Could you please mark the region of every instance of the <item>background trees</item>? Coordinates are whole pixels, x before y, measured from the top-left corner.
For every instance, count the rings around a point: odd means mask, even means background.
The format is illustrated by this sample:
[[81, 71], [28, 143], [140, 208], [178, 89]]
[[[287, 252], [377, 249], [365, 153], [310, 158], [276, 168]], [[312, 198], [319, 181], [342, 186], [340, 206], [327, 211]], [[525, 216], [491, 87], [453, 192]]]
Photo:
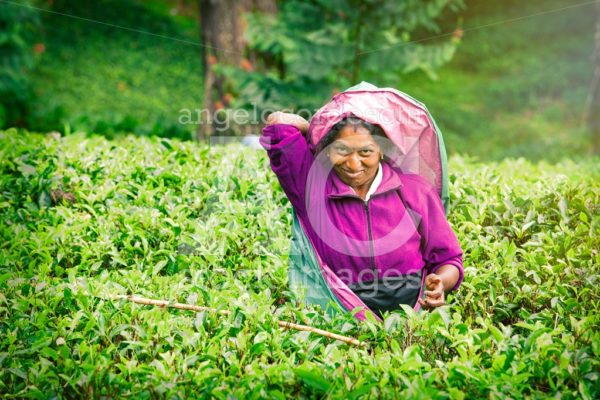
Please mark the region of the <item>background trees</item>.
[[[393, 2], [382, 0], [345, 0], [310, 2], [293, 0], [282, 2], [278, 11], [274, 1], [222, 1], [198, 0], [203, 54], [205, 68], [203, 104], [209, 115], [229, 106], [264, 109], [297, 108], [315, 109], [333, 91], [350, 86], [362, 80], [376, 80], [382, 84], [392, 85], [400, 75], [420, 69], [433, 77], [437, 68], [450, 60], [459, 40], [458, 36], [420, 43], [413, 39], [441, 32], [439, 21], [446, 17], [446, 27], [456, 23], [456, 14], [463, 6], [462, 0], [437, 0], [425, 3], [420, 1]], [[205, 120], [199, 129], [198, 138], [205, 138], [212, 128]]]
[[257, 55], [255, 68], [249, 69], [226, 70], [238, 91], [239, 101], [236, 106], [258, 105], [263, 108], [298, 108], [315, 109], [333, 92], [346, 88], [362, 80], [372, 80], [381, 85], [394, 85], [403, 74], [420, 70], [435, 78], [435, 70], [451, 59], [459, 40], [459, 35], [441, 37], [436, 40], [418, 41], [446, 30], [454, 31], [458, 22], [458, 13], [464, 5], [461, 0], [437, 0], [430, 2], [413, 1], [393, 2], [378, 0], [361, 1], [357, 0], [347, 0], [308, 2], [295, 0], [283, 2], [277, 14], [254, 12], [249, 15], [247, 32], [248, 46]]
[[[30, 0], [38, 9], [37, 39], [28, 39], [26, 49], [34, 67], [19, 69], [30, 83], [25, 110], [9, 122], [5, 118], [2, 127], [17, 125], [38, 131], [92, 132], [112, 137], [123, 134], [152, 135], [190, 139], [196, 137], [200, 128], [214, 126], [182, 122], [182, 110], [209, 109], [223, 121], [241, 107], [252, 113], [269, 109], [314, 110], [334, 94], [354, 83], [354, 79], [395, 87], [426, 103], [442, 129], [450, 152], [456, 151], [488, 159], [512, 157], [553, 160], [590, 153], [592, 145], [589, 124], [582, 124], [582, 114], [587, 107], [592, 77], [591, 50], [595, 28], [594, 6], [580, 0], [547, 0], [488, 2], [477, 0], [427, 2], [366, 0], [268, 1], [207, 2], [206, 6], [224, 5], [220, 16], [201, 24], [200, 0], [99, 0], [91, 3], [71, 0]], [[216, 51], [201, 53], [203, 47], [199, 35], [211, 25], [222, 28], [223, 41], [215, 48], [238, 47], [231, 58]], [[252, 123], [230, 125], [218, 134], [235, 135], [260, 132], [260, 124]], [[12, 102], [14, 95], [0, 97], [4, 115], [14, 115]], [[29, 11], [22, 2], [1, 3], [2, 11]]]
[[43, 52], [43, 46], [33, 47], [39, 25], [38, 13], [30, 7], [30, 1], [24, 1], [21, 8], [0, 3], [0, 100], [0, 127], [4, 125], [15, 125], [20, 126], [24, 125], [29, 109], [29, 103], [31, 99], [31, 90], [29, 78], [29, 74], [34, 62], [35, 56], [34, 51]]
[[594, 67], [590, 93], [590, 100], [587, 112], [587, 120], [589, 128], [593, 138], [593, 147], [594, 153], [600, 155], [600, 4], [596, 4], [596, 21], [595, 46], [593, 56], [593, 63]]
[[199, 140], [204, 140], [214, 132], [215, 124], [219, 124], [220, 119], [211, 120], [214, 115], [230, 105], [233, 99], [234, 83], [228, 80], [222, 70], [225, 67], [242, 68], [248, 70], [253, 69], [248, 57], [253, 56], [252, 50], [247, 47], [246, 33], [247, 25], [246, 14], [253, 12], [273, 15], [278, 11], [274, 0], [198, 0], [199, 22], [201, 43], [200, 50], [204, 74], [204, 87], [202, 99], [202, 107], [209, 112], [201, 114], [204, 118], [198, 129], [197, 136]]

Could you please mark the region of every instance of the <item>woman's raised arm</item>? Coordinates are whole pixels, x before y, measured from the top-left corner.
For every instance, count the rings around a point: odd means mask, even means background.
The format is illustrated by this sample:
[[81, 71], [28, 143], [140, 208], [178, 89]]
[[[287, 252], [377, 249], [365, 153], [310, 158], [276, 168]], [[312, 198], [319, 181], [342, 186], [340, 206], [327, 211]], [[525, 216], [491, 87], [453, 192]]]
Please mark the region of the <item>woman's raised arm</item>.
[[267, 152], [272, 170], [277, 176], [281, 186], [292, 204], [301, 215], [305, 212], [305, 194], [307, 177], [314, 160], [303, 133], [308, 129], [308, 122], [303, 118], [294, 114], [277, 112], [270, 115], [267, 121], [267, 125], [263, 130], [260, 142]]

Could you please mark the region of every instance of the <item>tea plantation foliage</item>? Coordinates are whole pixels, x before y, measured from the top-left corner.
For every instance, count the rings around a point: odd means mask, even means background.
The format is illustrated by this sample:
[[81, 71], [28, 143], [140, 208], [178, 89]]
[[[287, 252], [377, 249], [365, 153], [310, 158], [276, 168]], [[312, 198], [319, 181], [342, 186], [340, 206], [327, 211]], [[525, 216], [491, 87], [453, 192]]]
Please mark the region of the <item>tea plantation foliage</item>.
[[[287, 289], [286, 268], [290, 229], [290, 209], [263, 153], [235, 146], [210, 148], [189, 142], [127, 137], [112, 141], [92, 136], [46, 136], [11, 130], [0, 132], [0, 397], [169, 397], [320, 397], [357, 398], [410, 396], [416, 398], [515, 398], [530, 397], [593, 398], [600, 397], [600, 281], [600, 169], [598, 160], [566, 161], [553, 165], [514, 160], [486, 165], [455, 156], [450, 161], [452, 206], [449, 217], [465, 250], [466, 279], [459, 292], [449, 298], [450, 305], [430, 313], [399, 312], [388, 315], [383, 322], [358, 323], [349, 314], [330, 317], [299, 303]], [[162, 309], [111, 300], [111, 296], [129, 293], [232, 310], [231, 316]], [[304, 323], [364, 340], [367, 345], [361, 349], [310, 334], [279, 329], [276, 319]]]

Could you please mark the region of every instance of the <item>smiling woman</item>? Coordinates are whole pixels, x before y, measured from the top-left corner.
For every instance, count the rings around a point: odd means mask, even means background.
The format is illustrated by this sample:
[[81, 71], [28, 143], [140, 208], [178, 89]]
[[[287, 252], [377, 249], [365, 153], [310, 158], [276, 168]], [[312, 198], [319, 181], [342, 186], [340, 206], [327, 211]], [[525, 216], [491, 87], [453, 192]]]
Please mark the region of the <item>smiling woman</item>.
[[334, 273], [338, 286], [343, 286], [359, 299], [358, 304], [380, 316], [405, 304], [415, 307], [433, 308], [443, 305], [445, 292], [458, 288], [463, 278], [462, 251], [455, 236], [446, 219], [441, 199], [435, 188], [419, 175], [401, 173], [387, 156], [393, 146], [381, 126], [366, 121], [351, 114], [341, 117], [317, 143], [313, 154], [304, 135], [309, 126], [307, 121], [296, 115], [278, 112], [271, 115], [261, 138], [261, 143], [267, 151], [271, 161], [271, 166], [293, 207], [302, 228], [323, 264]]

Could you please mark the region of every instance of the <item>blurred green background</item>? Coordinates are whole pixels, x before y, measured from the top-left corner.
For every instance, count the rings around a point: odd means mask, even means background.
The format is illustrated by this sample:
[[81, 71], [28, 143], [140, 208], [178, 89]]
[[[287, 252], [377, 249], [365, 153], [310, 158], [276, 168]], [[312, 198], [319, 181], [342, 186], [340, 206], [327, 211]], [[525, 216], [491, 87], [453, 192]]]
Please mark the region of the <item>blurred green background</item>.
[[[258, 58], [249, 65], [216, 68], [229, 80], [230, 108], [247, 108], [255, 102], [261, 110], [267, 107], [318, 107], [356, 78], [368, 80], [377, 85], [395, 87], [425, 103], [443, 131], [449, 153], [458, 153], [486, 160], [514, 157], [551, 161], [586, 156], [592, 152], [591, 132], [586, 127], [584, 116], [592, 79], [595, 20], [595, 5], [584, 1], [535, 0], [526, 2], [509, 0], [500, 2], [478, 1], [456, 1], [441, 12], [431, 11], [433, 16], [414, 29], [394, 47], [373, 53], [360, 71], [344, 74], [345, 64], [319, 57], [319, 49], [326, 55], [337, 47], [335, 27], [354, 22], [352, 10], [382, 2], [330, 1], [329, 10], [341, 10], [316, 22], [305, 2], [277, 2], [277, 13], [264, 20], [258, 15], [248, 16], [247, 44]], [[0, 59], [2, 63], [0, 128], [15, 126], [42, 132], [58, 131], [64, 134], [81, 131], [114, 137], [121, 134], [152, 135], [193, 139], [199, 126], [179, 124], [180, 110], [203, 108], [204, 74], [197, 3], [202, 1], [132, 0], [84, 2], [63, 0], [45, 1], [0, 1]], [[447, 47], [435, 57], [399, 67], [393, 56], [404, 42], [435, 42]], [[376, 50], [399, 41], [381, 27], [392, 27], [401, 20], [378, 20], [384, 17], [376, 13], [362, 23], [369, 38], [362, 40]], [[387, 15], [403, 15], [420, 6], [413, 1], [389, 2]], [[351, 46], [355, 37], [351, 31], [338, 33]], [[252, 126], [244, 132], [259, 134], [261, 126]], [[312, 57], [309, 61], [293, 64], [294, 58]], [[380, 42], [375, 33], [386, 35], [387, 44]], [[399, 4], [406, 4], [407, 10], [398, 10]], [[432, 8], [439, 2], [425, 2]], [[281, 71], [282, 59], [287, 71]]]

